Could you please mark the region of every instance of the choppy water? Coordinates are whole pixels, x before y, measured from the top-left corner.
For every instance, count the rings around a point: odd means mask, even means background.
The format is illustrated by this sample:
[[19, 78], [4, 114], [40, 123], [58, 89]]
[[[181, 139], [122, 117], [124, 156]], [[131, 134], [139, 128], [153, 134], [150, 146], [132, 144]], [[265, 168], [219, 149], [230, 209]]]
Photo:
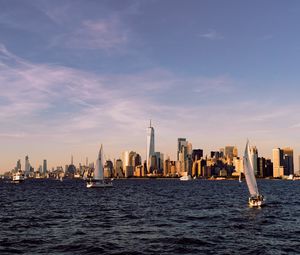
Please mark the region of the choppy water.
[[177, 180], [116, 180], [112, 189], [86, 189], [84, 181], [76, 181], [32, 180], [19, 185], [0, 182], [0, 255], [16, 253], [25, 254], [107, 254], [300, 254], [300, 181], [286, 181], [264, 180], [259, 181], [260, 190], [267, 198], [267, 206], [260, 209], [248, 208], [247, 203], [248, 195], [245, 183], [240, 184], [236, 181], [212, 181], [198, 180], [190, 182], [181, 182]]

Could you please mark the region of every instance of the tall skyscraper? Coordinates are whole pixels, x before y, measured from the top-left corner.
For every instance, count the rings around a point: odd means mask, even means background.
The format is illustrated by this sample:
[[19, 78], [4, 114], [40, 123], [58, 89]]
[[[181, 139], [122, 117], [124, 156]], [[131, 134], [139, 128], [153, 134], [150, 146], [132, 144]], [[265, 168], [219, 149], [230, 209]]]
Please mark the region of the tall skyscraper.
[[17, 171], [21, 170], [21, 162], [20, 158], [17, 162], [15, 169]]
[[180, 159], [180, 155], [178, 155], [182, 152], [182, 148], [183, 146], [186, 147], [187, 145], [187, 143], [186, 138], [178, 138], [178, 142], [177, 155], [177, 161], [181, 160]]
[[224, 151], [225, 155], [225, 157], [231, 159], [232, 161], [233, 157], [233, 152], [235, 147], [233, 146], [226, 146]]
[[284, 158], [285, 171], [284, 175], [287, 175], [294, 174], [294, 164], [293, 160], [294, 162], [293, 155], [293, 149], [288, 147], [282, 149]]
[[154, 133], [154, 129], [151, 124], [151, 119], [150, 121], [150, 125], [147, 129], [147, 145], [146, 152], [147, 170], [149, 174], [151, 166], [150, 159], [151, 161], [151, 156], [153, 156], [155, 151], [155, 146]]
[[47, 161], [45, 158], [43, 161], [43, 175], [46, 175], [47, 169]]
[[273, 149], [273, 177], [278, 178], [278, 177], [282, 177], [284, 175], [283, 152], [280, 148], [275, 148], [277, 149]]
[[256, 147], [255, 146], [251, 146], [250, 149], [250, 154], [252, 158], [253, 166], [254, 173], [257, 177], [259, 175], [258, 166], [257, 167], [258, 155], [258, 151]]
[[28, 154], [25, 158], [25, 175], [28, 176], [29, 175], [31, 166], [30, 166]]

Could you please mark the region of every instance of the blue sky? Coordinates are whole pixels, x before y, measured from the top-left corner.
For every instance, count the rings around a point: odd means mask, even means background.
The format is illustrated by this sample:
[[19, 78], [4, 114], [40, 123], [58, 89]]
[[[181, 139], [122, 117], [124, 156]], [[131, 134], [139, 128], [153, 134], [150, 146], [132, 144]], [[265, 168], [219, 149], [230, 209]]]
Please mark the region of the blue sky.
[[26, 153], [35, 167], [46, 157], [50, 166], [63, 165], [69, 162], [70, 154], [74, 155], [75, 163], [84, 162], [86, 155], [92, 160], [96, 157], [99, 145], [103, 142], [106, 157], [118, 158], [123, 150], [134, 150], [145, 156], [146, 138], [146, 128], [151, 117], [156, 131], [156, 150], [175, 158], [177, 137], [185, 137], [192, 143], [194, 148], [203, 148], [206, 153], [229, 144], [237, 145], [241, 153], [247, 138], [257, 145], [260, 155], [270, 157], [273, 147], [292, 146], [297, 156], [299, 152], [300, 124], [299, 98], [300, 34], [300, 1], [170, 1], [42, 1], [0, 0], [0, 135], [1, 171], [12, 168], [18, 158], [24, 159]]

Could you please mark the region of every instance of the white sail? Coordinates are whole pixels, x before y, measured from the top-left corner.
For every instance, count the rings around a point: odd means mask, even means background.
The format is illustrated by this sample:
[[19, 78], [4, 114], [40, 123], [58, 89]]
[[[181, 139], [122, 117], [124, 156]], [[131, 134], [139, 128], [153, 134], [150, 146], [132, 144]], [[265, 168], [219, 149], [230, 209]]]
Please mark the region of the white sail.
[[244, 162], [243, 160], [244, 166], [244, 171], [245, 177], [249, 191], [250, 195], [253, 196], [258, 196], [259, 194], [257, 185], [254, 173], [253, 163], [253, 159], [252, 159], [250, 150], [249, 141], [247, 141], [246, 148], [245, 147]]
[[103, 152], [102, 143], [101, 145], [98, 156], [96, 163], [94, 175], [94, 179], [97, 180], [102, 180], [104, 179], [103, 168]]

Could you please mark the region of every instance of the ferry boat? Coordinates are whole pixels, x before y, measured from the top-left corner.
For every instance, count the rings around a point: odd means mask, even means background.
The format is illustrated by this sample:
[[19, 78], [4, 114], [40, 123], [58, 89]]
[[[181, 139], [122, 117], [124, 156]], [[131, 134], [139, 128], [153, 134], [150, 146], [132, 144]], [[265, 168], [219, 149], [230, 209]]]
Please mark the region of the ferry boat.
[[12, 183], [20, 183], [24, 181], [25, 179], [25, 177], [22, 171], [17, 171], [19, 172], [14, 173], [12, 177]]

